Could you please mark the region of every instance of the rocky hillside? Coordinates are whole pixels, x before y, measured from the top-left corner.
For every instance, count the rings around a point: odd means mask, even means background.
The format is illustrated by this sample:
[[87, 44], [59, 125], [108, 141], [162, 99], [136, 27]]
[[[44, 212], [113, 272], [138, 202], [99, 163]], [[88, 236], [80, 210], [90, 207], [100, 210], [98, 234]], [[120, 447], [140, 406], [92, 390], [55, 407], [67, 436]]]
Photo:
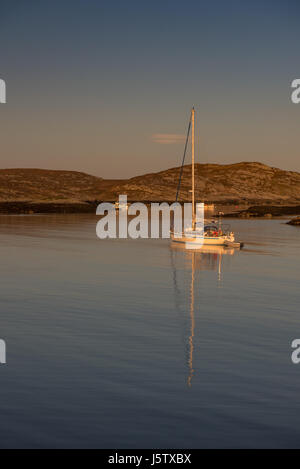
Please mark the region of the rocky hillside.
[[119, 183], [121, 181], [107, 181], [84, 173], [72, 171], [58, 171], [34, 169], [5, 169], [0, 171], [0, 202], [9, 202], [16, 201], [21, 202], [25, 201], [34, 202], [74, 202], [74, 203], [98, 199], [100, 194], [113, 184]]
[[[300, 173], [284, 171], [279, 169], [270, 167], [260, 163], [249, 163], [245, 162], [231, 165], [203, 164], [197, 164], [195, 169], [196, 179], [196, 196], [198, 200], [217, 201], [248, 201], [252, 203], [295, 203], [300, 201]], [[127, 194], [130, 200], [174, 200], [181, 168], [174, 168], [162, 172], [150, 174], [133, 178], [115, 185], [111, 188], [111, 192], [114, 197], [119, 193]], [[184, 166], [180, 195], [180, 200], [190, 200], [191, 178], [191, 166]]]
[[[82, 173], [69, 171], [54, 171], [34, 169], [16, 169], [0, 170], [0, 202], [24, 201], [29, 202], [67, 202], [74, 203], [99, 200], [115, 200], [119, 194], [127, 194], [130, 201], [170, 201], [175, 200], [180, 168], [173, 168], [157, 173], [148, 174], [125, 180], [106, 180]], [[300, 173], [285, 171], [258, 163], [251, 163], [246, 162], [230, 165], [222, 165], [212, 164], [196, 165], [196, 185], [197, 199], [218, 202], [248, 202], [252, 204], [275, 203], [291, 204], [300, 202]], [[184, 166], [180, 196], [180, 200], [190, 200], [191, 172], [191, 166]]]

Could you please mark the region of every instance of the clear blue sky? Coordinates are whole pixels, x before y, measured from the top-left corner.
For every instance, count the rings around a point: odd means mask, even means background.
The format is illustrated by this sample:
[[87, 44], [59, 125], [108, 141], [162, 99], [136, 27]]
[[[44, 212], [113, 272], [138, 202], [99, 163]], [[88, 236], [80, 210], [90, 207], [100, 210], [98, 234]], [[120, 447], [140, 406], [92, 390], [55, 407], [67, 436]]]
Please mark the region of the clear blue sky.
[[0, 167], [32, 167], [79, 170], [105, 177], [125, 177], [159, 170], [179, 165], [182, 153], [181, 135], [185, 132], [190, 107], [195, 104], [197, 111], [197, 159], [202, 162], [228, 163], [248, 160], [262, 162], [287, 169], [300, 171], [300, 107], [291, 103], [291, 80], [300, 77], [300, 0], [159, 0], [120, 0], [116, 1], [84, 0], [12, 0], [1, 3], [0, 30], [0, 78], [7, 80], [8, 104], [0, 106]]

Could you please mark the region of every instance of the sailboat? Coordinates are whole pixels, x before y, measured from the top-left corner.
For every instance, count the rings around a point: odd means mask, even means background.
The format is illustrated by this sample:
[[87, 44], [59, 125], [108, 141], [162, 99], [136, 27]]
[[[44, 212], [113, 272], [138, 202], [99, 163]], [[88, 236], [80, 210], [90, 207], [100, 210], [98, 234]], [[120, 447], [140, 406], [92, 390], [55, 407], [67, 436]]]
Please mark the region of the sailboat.
[[211, 223], [203, 226], [203, 222], [200, 227], [196, 218], [195, 185], [195, 109], [193, 106], [191, 113], [188, 129], [183, 159], [179, 181], [176, 198], [176, 202], [178, 199], [181, 180], [186, 153], [190, 131], [191, 128], [192, 146], [192, 179], [191, 183], [192, 205], [192, 222], [191, 227], [185, 228], [184, 233], [177, 233], [173, 230], [170, 235], [172, 242], [180, 243], [184, 243], [187, 249], [196, 249], [206, 245], [219, 246], [241, 247], [241, 243], [236, 242], [234, 233], [223, 229], [220, 223]]

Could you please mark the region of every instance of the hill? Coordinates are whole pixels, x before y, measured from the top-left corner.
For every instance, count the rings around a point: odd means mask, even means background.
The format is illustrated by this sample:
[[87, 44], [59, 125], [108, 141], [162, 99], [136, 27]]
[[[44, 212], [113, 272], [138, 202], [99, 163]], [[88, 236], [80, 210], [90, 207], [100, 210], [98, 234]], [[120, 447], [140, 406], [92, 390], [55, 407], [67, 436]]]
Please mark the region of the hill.
[[[164, 171], [144, 175], [125, 180], [107, 180], [80, 172], [70, 171], [59, 171], [35, 169], [6, 169], [0, 170], [0, 203], [16, 202], [39, 203], [82, 203], [97, 201], [115, 201], [119, 194], [127, 194], [130, 201], [174, 201], [180, 172], [180, 168], [173, 168]], [[197, 164], [195, 168], [196, 182], [196, 196], [197, 200], [226, 203], [247, 203], [260, 205], [265, 203], [280, 204], [295, 204], [300, 202], [300, 173], [281, 170], [259, 163], [244, 162], [230, 165], [206, 164]], [[180, 200], [185, 201], [190, 200], [191, 177], [191, 165], [184, 167], [181, 187]]]
[[[228, 202], [232, 200], [241, 201], [247, 201], [253, 203], [295, 203], [300, 201], [300, 173], [281, 170], [259, 163], [251, 163], [246, 162], [230, 165], [204, 164], [195, 165], [196, 191], [196, 199], [215, 202], [219, 201]], [[133, 178], [116, 185], [112, 188], [114, 195], [121, 193], [127, 194], [129, 199], [136, 200], [174, 200], [180, 172], [180, 168], [173, 168], [168, 170]], [[191, 165], [184, 167], [180, 194], [181, 200], [190, 200], [191, 178]]]
[[74, 203], [92, 200], [99, 199], [99, 194], [106, 190], [110, 186], [119, 182], [118, 180], [107, 181], [101, 178], [89, 175], [81, 172], [33, 169], [4, 169], [0, 171], [0, 202], [34, 202], [36, 203], [45, 202], [63, 203], [67, 202]]

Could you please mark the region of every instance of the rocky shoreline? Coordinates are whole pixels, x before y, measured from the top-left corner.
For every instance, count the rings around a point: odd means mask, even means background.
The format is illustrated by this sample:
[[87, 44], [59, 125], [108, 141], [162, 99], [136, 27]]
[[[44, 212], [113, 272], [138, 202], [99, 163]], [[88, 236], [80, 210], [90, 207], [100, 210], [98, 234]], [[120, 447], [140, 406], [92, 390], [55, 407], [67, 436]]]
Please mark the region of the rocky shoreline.
[[39, 203], [27, 202], [0, 202], [0, 214], [12, 215], [13, 214], [25, 214], [29, 215], [36, 214], [66, 214], [95, 213], [98, 203], [94, 202], [80, 203], [61, 203], [43, 202]]
[[295, 226], [300, 226], [300, 217], [297, 217], [291, 220], [286, 224], [290, 225]]
[[300, 215], [300, 205], [285, 206], [281, 205], [280, 206], [274, 205], [275, 206], [267, 205], [263, 205], [259, 206], [255, 205], [248, 208], [244, 210], [230, 213], [227, 213], [223, 216], [233, 218], [245, 218], [260, 217], [269, 218], [285, 216], [296, 215]]
[[[93, 201], [71, 202], [42, 202], [18, 201], [0, 202], [0, 214], [4, 214], [8, 215], [13, 214], [66, 214], [96, 213], [96, 209], [101, 200], [95, 200]], [[254, 205], [239, 211], [231, 211], [229, 206], [225, 211], [224, 217], [231, 218], [249, 218], [258, 217], [269, 218], [287, 216], [300, 216], [300, 205], [291, 205], [287, 206], [281, 205]], [[215, 213], [211, 216], [216, 216], [219, 211], [219, 207], [224, 210], [224, 205], [221, 206], [215, 205]], [[162, 203], [159, 201], [147, 201], [145, 202], [148, 206], [152, 202]], [[300, 217], [297, 217], [295, 223], [290, 224], [299, 224]], [[172, 204], [173, 200], [167, 203]], [[115, 203], [112, 199], [110, 203]]]

